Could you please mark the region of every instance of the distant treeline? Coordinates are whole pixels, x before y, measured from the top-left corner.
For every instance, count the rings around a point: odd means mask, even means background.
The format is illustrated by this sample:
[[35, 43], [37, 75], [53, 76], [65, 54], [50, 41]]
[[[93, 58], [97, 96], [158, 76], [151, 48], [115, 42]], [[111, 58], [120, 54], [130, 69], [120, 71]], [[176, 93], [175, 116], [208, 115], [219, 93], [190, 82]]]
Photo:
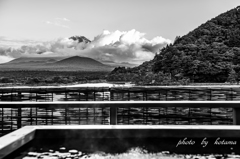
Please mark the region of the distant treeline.
[[190, 79], [185, 77], [173, 78], [172, 77], [171, 73], [164, 73], [162, 72], [154, 73], [150, 71], [145, 71], [142, 69], [138, 69], [139, 67], [132, 68], [118, 67], [117, 67], [107, 76], [107, 80], [110, 81], [124, 81], [129, 82], [129, 81], [138, 85], [186, 85], [190, 83]]
[[6, 84], [10, 84], [23, 85], [21, 84], [30, 85], [45, 85], [51, 84], [49, 85], [58, 84], [81, 83], [85, 83], [91, 81], [101, 81], [105, 79], [108, 73], [109, 72], [90, 72], [62, 71], [27, 71], [21, 70], [23, 71], [0, 71], [0, 82], [2, 85]]

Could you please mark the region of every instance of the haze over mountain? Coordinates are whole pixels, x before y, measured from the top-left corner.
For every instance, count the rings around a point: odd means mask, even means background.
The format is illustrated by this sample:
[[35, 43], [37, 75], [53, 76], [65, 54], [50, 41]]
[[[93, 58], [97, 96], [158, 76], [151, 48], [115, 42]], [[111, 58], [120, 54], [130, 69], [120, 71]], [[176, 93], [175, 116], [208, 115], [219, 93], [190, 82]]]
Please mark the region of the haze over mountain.
[[188, 78], [192, 81], [197, 82], [224, 82], [231, 78], [240, 74], [240, 7], [236, 7], [208, 21], [182, 37], [176, 37], [174, 43], [166, 46], [154, 57], [154, 59], [144, 63], [138, 67], [131, 69], [116, 69], [112, 72], [112, 76], [123, 76], [127, 74], [130, 74], [129, 80], [134, 76], [130, 73], [140, 74], [144, 77], [150, 74], [157, 74], [161, 73], [170, 75], [171, 79]]
[[40, 70], [55, 71], [110, 71], [114, 68], [111, 66], [105, 65], [100, 62], [90, 58], [86, 57], [73, 56], [73, 57], [66, 57], [60, 56], [62, 57], [23, 57], [15, 59], [7, 63], [1, 64], [0, 65], [0, 69], [5, 70], [36, 70], [36, 71]]
[[107, 66], [97, 61], [90, 58], [86, 57], [72, 56], [74, 57], [70, 57], [56, 62], [52, 64], [55, 64], [53, 65], [66, 66], [76, 67], [79, 66], [86, 66], [93, 67], [91, 66], [98, 67]]
[[32, 56], [34, 57], [21, 57], [8, 62], [1, 65], [34, 65], [43, 64], [56, 62], [66, 58], [68, 57], [59, 56], [61, 57], [44, 57], [40, 56], [36, 57]]

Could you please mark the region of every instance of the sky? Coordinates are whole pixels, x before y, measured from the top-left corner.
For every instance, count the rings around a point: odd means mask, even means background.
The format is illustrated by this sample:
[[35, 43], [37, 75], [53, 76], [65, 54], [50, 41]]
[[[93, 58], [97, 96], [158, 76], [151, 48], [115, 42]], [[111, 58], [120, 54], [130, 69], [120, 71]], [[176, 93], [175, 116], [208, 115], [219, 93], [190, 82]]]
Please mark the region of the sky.
[[[10, 47], [15, 48], [20, 48], [24, 45], [31, 46], [31, 49], [22, 49], [21, 53], [33, 54], [39, 52], [39, 47], [34, 50], [33, 45], [41, 45], [48, 54], [54, 53], [55, 54], [60, 53], [65, 55], [64, 51], [75, 52], [71, 54], [76, 54], [95, 57], [99, 60], [111, 60], [117, 62], [128, 62], [135, 61], [139, 63], [152, 59], [157, 49], [159, 49], [174, 40], [176, 36], [182, 36], [214, 17], [220, 14], [236, 7], [240, 4], [240, 0], [144, 0], [52, 0], [0, 0], [0, 62], [4, 58], [3, 62], [20, 56], [20, 53], [3, 50]], [[84, 36], [90, 40], [93, 41], [94, 45], [82, 47], [72, 41], [65, 39], [75, 35]], [[56, 49], [56, 45], [67, 49], [62, 50]], [[98, 59], [103, 55], [105, 59]], [[66, 50], [71, 47], [71, 50]]]

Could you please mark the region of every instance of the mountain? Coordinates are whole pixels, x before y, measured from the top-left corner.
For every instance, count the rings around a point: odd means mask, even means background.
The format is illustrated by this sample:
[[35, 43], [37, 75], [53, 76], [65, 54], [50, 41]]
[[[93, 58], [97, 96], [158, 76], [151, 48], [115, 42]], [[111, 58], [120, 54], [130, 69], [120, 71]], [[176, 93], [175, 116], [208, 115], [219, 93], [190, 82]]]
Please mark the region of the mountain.
[[66, 58], [62, 60], [58, 61], [54, 63], [49, 64], [49, 66], [56, 68], [61, 68], [66, 69], [66, 68], [70, 70], [76, 69], [84, 71], [110, 71], [114, 68], [113, 67], [106, 65], [105, 65], [100, 62], [93, 59], [86, 57], [75, 56], [67, 58]]
[[128, 67], [132, 68], [138, 66], [137, 64], [133, 64], [126, 62], [119, 63], [112, 61], [101, 61], [102, 63], [113, 67]]
[[67, 58], [63, 56], [61, 57], [62, 56], [58, 57], [41, 57], [37, 56], [35, 57], [21, 57], [8, 62], [8, 63], [3, 64], [6, 65], [36, 65], [37, 63], [42, 64], [51, 63], [56, 62], [65, 58]]
[[83, 42], [87, 43], [91, 43], [91, 41], [85, 37], [83, 36], [73, 36], [68, 39], [71, 39], [75, 41], [78, 41], [79, 43]]
[[58, 61], [54, 63], [53, 64], [53, 65], [66, 66], [77, 67], [82, 66], [97, 67], [102, 67], [107, 66], [103, 64], [98, 61], [95, 60], [87, 57], [74, 56], [72, 57], [71, 57]]
[[161, 50], [156, 55], [153, 60], [146, 62], [139, 66], [131, 69], [122, 69], [124, 68], [115, 69], [111, 74], [116, 77], [120, 73], [122, 77], [124, 72], [130, 74], [137, 73], [146, 76], [149, 74], [160, 74], [170, 76], [170, 80], [176, 80], [184, 78], [188, 78], [193, 82], [225, 82], [231, 80], [239, 80], [240, 74], [240, 7], [236, 7], [206, 22], [182, 37], [177, 36], [173, 44], [168, 45]]
[[9, 62], [4, 64], [0, 64], [0, 69], [3, 70], [40, 70], [59, 71], [102, 71], [107, 72], [105, 71], [110, 71], [114, 68], [111, 66], [105, 65], [100, 62], [90, 58], [84, 57], [75, 56], [71, 57], [23, 57], [15, 59]]

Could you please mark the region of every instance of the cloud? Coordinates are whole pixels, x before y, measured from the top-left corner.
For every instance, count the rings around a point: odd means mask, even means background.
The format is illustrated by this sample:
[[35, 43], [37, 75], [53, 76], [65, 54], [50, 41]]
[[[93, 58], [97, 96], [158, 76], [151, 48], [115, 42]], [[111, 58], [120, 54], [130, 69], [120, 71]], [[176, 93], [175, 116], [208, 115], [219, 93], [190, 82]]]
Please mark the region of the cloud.
[[54, 21], [55, 22], [47, 21], [44, 23], [54, 25], [60, 27], [66, 28], [69, 29], [70, 27], [66, 25], [64, 25], [58, 22]]
[[55, 18], [54, 20], [50, 21], [45, 21], [46, 24], [54, 25], [55, 26], [69, 29], [70, 27], [67, 25], [65, 24], [71, 21], [70, 20], [66, 18]]
[[42, 41], [39, 41], [27, 39], [11, 38], [3, 37], [5, 36], [0, 36], [0, 46], [3, 47], [8, 48], [10, 47], [15, 48], [19, 48], [24, 45], [36, 45], [42, 43]]
[[51, 41], [32, 46], [23, 46], [19, 49], [5, 50], [4, 54], [12, 57], [40, 55], [43, 56], [71, 56], [76, 55], [89, 57], [101, 61], [113, 61], [118, 63], [127, 62], [137, 64], [141, 64], [142, 62], [151, 60], [155, 55], [157, 51], [171, 42], [171, 41], [162, 37], [158, 36], [152, 39], [146, 39], [145, 34], [140, 32], [133, 29], [129, 31], [119, 31], [119, 30], [112, 32], [105, 30], [94, 38], [91, 43], [87, 43], [83, 42], [79, 43], [78, 42], [68, 38], [61, 38]]
[[71, 21], [69, 19], [65, 18], [55, 18], [56, 20], [69, 21]]
[[164, 46], [170, 43], [171, 41], [158, 36], [154, 38], [151, 40], [146, 39], [145, 37], [145, 33], [142, 33], [133, 29], [134, 30], [126, 31], [120, 31], [110, 32], [106, 30], [103, 31], [103, 33], [95, 37], [93, 41], [87, 46], [87, 49], [92, 49], [88, 53], [84, 53], [84, 55], [87, 55], [93, 57], [98, 57], [101, 61], [101, 57], [102, 58], [110, 60], [117, 62], [133, 62], [133, 61], [138, 64], [153, 59], [154, 56], [157, 51]]
[[10, 61], [14, 59], [14, 58], [8, 56], [4, 56], [0, 55], [0, 63], [5, 63]]

